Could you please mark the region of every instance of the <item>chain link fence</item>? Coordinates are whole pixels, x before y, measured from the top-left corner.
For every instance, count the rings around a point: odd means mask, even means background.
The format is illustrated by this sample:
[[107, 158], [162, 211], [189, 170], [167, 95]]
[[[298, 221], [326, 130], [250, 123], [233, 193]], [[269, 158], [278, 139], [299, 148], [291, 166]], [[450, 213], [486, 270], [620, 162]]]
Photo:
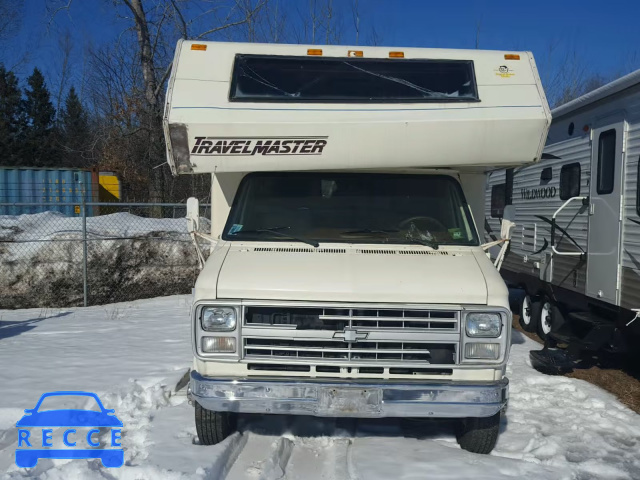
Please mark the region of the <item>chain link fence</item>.
[[[14, 214], [0, 214], [0, 308], [42, 308], [98, 305], [160, 296], [190, 293], [199, 272], [195, 249], [187, 229], [185, 204], [88, 203], [73, 206], [76, 215], [68, 216], [40, 204], [0, 204], [0, 212], [10, 212]], [[209, 205], [201, 205], [201, 231], [209, 233]], [[201, 247], [206, 255], [209, 245], [202, 242]], [[41, 213], [18, 214], [33, 211]]]

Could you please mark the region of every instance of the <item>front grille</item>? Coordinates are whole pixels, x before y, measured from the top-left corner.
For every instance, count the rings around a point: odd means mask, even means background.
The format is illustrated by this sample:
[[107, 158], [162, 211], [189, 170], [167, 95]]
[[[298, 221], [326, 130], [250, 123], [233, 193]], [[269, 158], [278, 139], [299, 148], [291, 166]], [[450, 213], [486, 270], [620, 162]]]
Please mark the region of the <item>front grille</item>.
[[[243, 306], [242, 352], [244, 361], [251, 365], [271, 365], [289, 371], [287, 366], [300, 365], [312, 365], [311, 374], [338, 375], [348, 374], [391, 375], [428, 374], [420, 368], [428, 368], [430, 373], [434, 371], [432, 366], [448, 366], [458, 363], [458, 352], [460, 325], [460, 311], [451, 309], [405, 308], [392, 307], [354, 308], [335, 306], [299, 306], [295, 305], [259, 306]], [[397, 373], [403, 368], [409, 368], [414, 373]]]
[[245, 307], [245, 326], [263, 326], [287, 328], [293, 328], [297, 330], [324, 330], [335, 331], [342, 330], [347, 327], [356, 327], [360, 330], [366, 331], [382, 329], [402, 330], [413, 329], [424, 331], [458, 332], [458, 311], [443, 310], [394, 309], [390, 308], [372, 309], [311, 308], [306, 307]]
[[349, 342], [330, 340], [311, 340], [256, 338], [245, 338], [244, 343], [244, 356], [248, 359], [261, 357], [272, 359], [277, 358], [285, 360], [308, 360], [369, 362], [374, 361], [380, 363], [401, 361], [440, 364], [455, 364], [455, 344], [441, 344], [406, 342]]

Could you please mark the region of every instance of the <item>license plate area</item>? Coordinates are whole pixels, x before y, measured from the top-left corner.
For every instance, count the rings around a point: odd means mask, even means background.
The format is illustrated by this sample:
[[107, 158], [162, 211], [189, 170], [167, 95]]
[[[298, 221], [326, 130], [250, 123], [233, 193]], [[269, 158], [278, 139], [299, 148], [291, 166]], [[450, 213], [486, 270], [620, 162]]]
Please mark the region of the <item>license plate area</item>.
[[327, 387], [320, 390], [318, 405], [318, 414], [325, 416], [375, 417], [380, 415], [381, 409], [382, 393], [381, 389], [375, 388], [355, 388]]

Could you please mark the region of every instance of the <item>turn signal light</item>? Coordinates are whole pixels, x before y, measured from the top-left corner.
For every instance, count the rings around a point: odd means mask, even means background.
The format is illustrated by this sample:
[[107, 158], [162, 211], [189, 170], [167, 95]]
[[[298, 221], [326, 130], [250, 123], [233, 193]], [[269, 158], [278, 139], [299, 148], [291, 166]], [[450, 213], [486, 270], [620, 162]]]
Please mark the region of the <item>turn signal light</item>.
[[307, 55], [322, 55], [323, 53], [322, 49], [308, 49], [307, 51]]
[[206, 51], [207, 49], [207, 45], [205, 44], [192, 44], [191, 46], [191, 50]]
[[505, 60], [520, 60], [520, 55], [518, 54], [505, 54], [504, 57]]
[[389, 57], [392, 58], [404, 58], [404, 52], [400, 51], [392, 51], [390, 52], [389, 53]]
[[349, 50], [348, 53], [348, 57], [363, 57], [363, 51], [353, 50]]

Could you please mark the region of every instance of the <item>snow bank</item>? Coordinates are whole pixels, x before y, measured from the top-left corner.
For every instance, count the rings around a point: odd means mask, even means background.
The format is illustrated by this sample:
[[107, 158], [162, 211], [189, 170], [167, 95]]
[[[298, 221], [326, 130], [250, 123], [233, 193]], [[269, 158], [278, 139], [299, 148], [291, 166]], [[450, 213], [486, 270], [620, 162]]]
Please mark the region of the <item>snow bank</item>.
[[[13, 479], [32, 477], [47, 479], [257, 479], [324, 480], [453, 479], [563, 479], [580, 480], [597, 479], [636, 480], [640, 478], [640, 418], [603, 390], [580, 380], [542, 375], [529, 366], [528, 351], [539, 346], [516, 331], [508, 371], [511, 382], [509, 406], [502, 422], [502, 433], [492, 456], [475, 455], [461, 450], [455, 442], [451, 422], [402, 419], [366, 420], [247, 415], [240, 418], [240, 432], [214, 448], [197, 445], [192, 409], [183, 395], [176, 394], [172, 388], [192, 363], [189, 339], [190, 296], [178, 296], [89, 308], [0, 311], [0, 452], [0, 478]], [[18, 469], [14, 463], [17, 434], [14, 426], [25, 408], [31, 408], [43, 392], [62, 389], [95, 391], [123, 422], [124, 468], [105, 470], [97, 460], [43, 460], [32, 470]]]
[[[198, 273], [196, 255], [186, 228], [186, 219], [160, 219], [139, 217], [128, 213], [118, 213], [87, 218], [87, 269], [90, 304], [100, 304], [190, 292]], [[83, 298], [83, 261], [82, 218], [65, 216], [57, 212], [46, 212], [38, 214], [14, 216], [0, 216], [0, 306], [7, 308], [43, 307], [59, 307], [81, 305]]]

